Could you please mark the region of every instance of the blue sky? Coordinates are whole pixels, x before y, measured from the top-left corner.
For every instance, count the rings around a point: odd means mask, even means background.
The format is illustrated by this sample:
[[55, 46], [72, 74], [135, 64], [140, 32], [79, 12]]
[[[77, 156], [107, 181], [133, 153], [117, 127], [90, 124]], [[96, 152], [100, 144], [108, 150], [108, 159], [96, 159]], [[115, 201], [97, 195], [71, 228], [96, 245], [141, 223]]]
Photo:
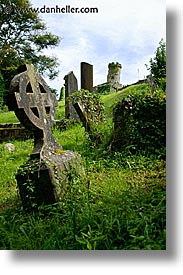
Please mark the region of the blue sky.
[[91, 0], [29, 0], [34, 7], [42, 7], [45, 5], [48, 7], [54, 7], [57, 5], [61, 7], [68, 5], [75, 7], [97, 7], [99, 11], [98, 14], [40, 14], [46, 24], [49, 31], [61, 38], [61, 42], [58, 47], [45, 51], [50, 55], [56, 56], [60, 62], [59, 71], [59, 76], [53, 81], [46, 80], [50, 86], [58, 90], [64, 83], [63, 77], [70, 71], [73, 71], [77, 78], [79, 87], [80, 87], [80, 62], [87, 62], [94, 65], [94, 85], [100, 84], [106, 82], [108, 67], [108, 63], [114, 61], [122, 64], [121, 81], [122, 84], [129, 84], [137, 81], [138, 77], [142, 79], [148, 74], [145, 65], [149, 63], [150, 58], [153, 57], [159, 42], [161, 38], [166, 39], [166, 0], [160, 0]]

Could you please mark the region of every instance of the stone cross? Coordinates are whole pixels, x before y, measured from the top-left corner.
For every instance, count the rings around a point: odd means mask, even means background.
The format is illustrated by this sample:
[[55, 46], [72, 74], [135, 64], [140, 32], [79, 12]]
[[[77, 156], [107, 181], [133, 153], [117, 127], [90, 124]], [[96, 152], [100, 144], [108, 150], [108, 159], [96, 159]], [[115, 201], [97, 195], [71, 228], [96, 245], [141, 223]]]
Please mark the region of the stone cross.
[[28, 128], [34, 132], [34, 149], [32, 154], [39, 154], [45, 152], [47, 150], [52, 151], [57, 148], [62, 149], [62, 148], [55, 140], [53, 136], [51, 131], [51, 127], [53, 126], [55, 114], [55, 108], [57, 105], [56, 95], [52, 93], [44, 80], [34, 69], [33, 65], [27, 64], [20, 67], [19, 70], [20, 74], [14, 77], [11, 83], [11, 89], [14, 93], [10, 101], [9, 106], [9, 110], [14, 110], [21, 123], [27, 128]]
[[85, 62], [81, 62], [81, 89], [83, 89], [87, 90], [91, 92], [93, 91], [93, 65], [89, 64]]
[[20, 195], [24, 209], [29, 211], [37, 208], [38, 206], [46, 204], [52, 204], [59, 201], [63, 201], [73, 175], [79, 175], [84, 173], [80, 155], [77, 154], [69, 150], [63, 150], [62, 146], [57, 143], [52, 134], [51, 129], [54, 121], [55, 109], [57, 103], [55, 94], [51, 93], [50, 89], [44, 80], [34, 69], [32, 65], [27, 64], [20, 67], [19, 72], [21, 72], [12, 79], [10, 88], [11, 92], [7, 98], [9, 110], [14, 110], [16, 115], [24, 126], [34, 133], [34, 149], [28, 161], [20, 167], [16, 176], [18, 186]]
[[77, 79], [74, 74], [73, 71], [71, 71], [64, 77], [65, 83], [65, 115], [66, 119], [75, 119], [73, 120], [78, 121], [79, 119], [78, 115], [74, 108], [69, 100], [69, 96], [73, 94], [71, 93], [78, 91], [78, 84]]

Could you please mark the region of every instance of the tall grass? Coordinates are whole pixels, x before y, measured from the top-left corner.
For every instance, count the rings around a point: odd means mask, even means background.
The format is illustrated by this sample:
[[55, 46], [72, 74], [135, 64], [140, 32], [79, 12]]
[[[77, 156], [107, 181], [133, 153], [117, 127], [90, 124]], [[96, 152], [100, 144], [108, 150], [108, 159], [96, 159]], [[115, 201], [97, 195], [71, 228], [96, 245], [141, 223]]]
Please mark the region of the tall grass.
[[[86, 174], [84, 178], [77, 175], [73, 175], [65, 200], [54, 205], [43, 206], [33, 213], [25, 213], [22, 208], [16, 185], [15, 174], [19, 166], [26, 161], [33, 147], [33, 140], [23, 142], [13, 141], [16, 148], [14, 152], [5, 151], [2, 144], [0, 144], [0, 237], [0, 249], [43, 250], [111, 250], [161, 250], [166, 249], [166, 197], [165, 174], [165, 161], [153, 156], [147, 158], [140, 152], [134, 156], [128, 152], [110, 152], [104, 144], [99, 147], [95, 147], [89, 142], [81, 124], [71, 125], [64, 131], [54, 130], [54, 135], [58, 142], [66, 149], [72, 150], [81, 154]], [[108, 95], [103, 98], [107, 107], [106, 114], [106, 124], [113, 125], [109, 121], [112, 99], [116, 101], [123, 94], [117, 93], [112, 95]], [[63, 106], [59, 108], [63, 111]]]
[[165, 249], [165, 210], [166, 206], [165, 193], [165, 170], [163, 162], [152, 160], [152, 162], [141, 157], [128, 160], [122, 166], [119, 161], [120, 155], [113, 157], [113, 165], [109, 161], [100, 159], [96, 161], [87, 162], [86, 171], [86, 178], [82, 181], [77, 175], [70, 184], [70, 186], [65, 201], [55, 205], [45, 206], [39, 209], [39, 211], [31, 214], [24, 213], [19, 204], [1, 212], [0, 217], [0, 233], [1, 237], [0, 244], [1, 249], [113, 249]]

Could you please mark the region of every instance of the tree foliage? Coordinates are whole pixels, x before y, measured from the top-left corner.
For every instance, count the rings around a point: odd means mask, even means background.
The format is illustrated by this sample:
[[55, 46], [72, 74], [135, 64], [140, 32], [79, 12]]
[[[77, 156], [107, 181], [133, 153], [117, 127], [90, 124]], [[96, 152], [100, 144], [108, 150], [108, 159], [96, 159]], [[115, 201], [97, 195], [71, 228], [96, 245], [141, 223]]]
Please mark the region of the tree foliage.
[[6, 92], [5, 86], [5, 82], [3, 77], [0, 71], [0, 109], [3, 105], [4, 101], [4, 95]]
[[165, 91], [166, 89], [166, 45], [163, 39], [160, 40], [159, 45], [155, 53], [155, 57], [150, 59], [150, 65], [149, 67], [146, 65], [147, 68], [150, 72], [153, 78], [155, 85]]
[[1, 36], [0, 45], [0, 70], [8, 87], [13, 75], [16, 74], [16, 70], [18, 66], [24, 63], [31, 63], [35, 65], [39, 71], [39, 72], [47, 74], [52, 80], [57, 74], [56, 67], [58, 66], [58, 62], [55, 57], [46, 56], [42, 50], [58, 45], [59, 41], [59, 37], [56, 36], [47, 31], [46, 26], [38, 16], [36, 13], [31, 11], [31, 5], [28, 0], [1, 0], [0, 5], [0, 38]]

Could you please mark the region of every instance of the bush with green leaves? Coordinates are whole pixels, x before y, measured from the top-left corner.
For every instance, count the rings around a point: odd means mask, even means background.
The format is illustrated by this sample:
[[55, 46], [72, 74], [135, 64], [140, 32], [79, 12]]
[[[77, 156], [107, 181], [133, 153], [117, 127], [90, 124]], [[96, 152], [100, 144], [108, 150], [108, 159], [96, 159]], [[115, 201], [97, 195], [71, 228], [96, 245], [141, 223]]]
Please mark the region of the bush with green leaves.
[[6, 94], [7, 90], [6, 92], [5, 86], [5, 82], [3, 77], [0, 71], [0, 108], [2, 108], [4, 104], [4, 98]]
[[132, 152], [137, 151], [143, 151], [148, 154], [165, 154], [166, 138], [166, 94], [162, 91], [158, 91], [153, 94], [150, 92], [143, 92], [131, 95], [125, 96], [122, 100], [114, 109], [114, 131], [113, 135], [112, 148], [116, 150], [123, 150], [127, 148]]
[[81, 89], [81, 90], [74, 93], [70, 96], [70, 100], [73, 104], [77, 102], [81, 104], [84, 110], [86, 116], [88, 120], [93, 122], [94, 124], [98, 125], [98, 123], [103, 121], [104, 119], [104, 106], [100, 99], [100, 96], [91, 92], [87, 90]]
[[110, 93], [111, 91], [111, 86], [107, 83], [100, 85], [97, 86], [97, 93], [101, 95], [105, 95]]
[[104, 105], [101, 101], [99, 95], [92, 93], [91, 92], [87, 90], [81, 89], [82, 90], [76, 92], [71, 95], [69, 99], [72, 103], [74, 105], [75, 103], [79, 103], [81, 105], [86, 122], [83, 121], [83, 125], [85, 129], [88, 134], [90, 139], [93, 143], [97, 145], [102, 143], [103, 137], [102, 133], [99, 132], [99, 124], [104, 121]]

